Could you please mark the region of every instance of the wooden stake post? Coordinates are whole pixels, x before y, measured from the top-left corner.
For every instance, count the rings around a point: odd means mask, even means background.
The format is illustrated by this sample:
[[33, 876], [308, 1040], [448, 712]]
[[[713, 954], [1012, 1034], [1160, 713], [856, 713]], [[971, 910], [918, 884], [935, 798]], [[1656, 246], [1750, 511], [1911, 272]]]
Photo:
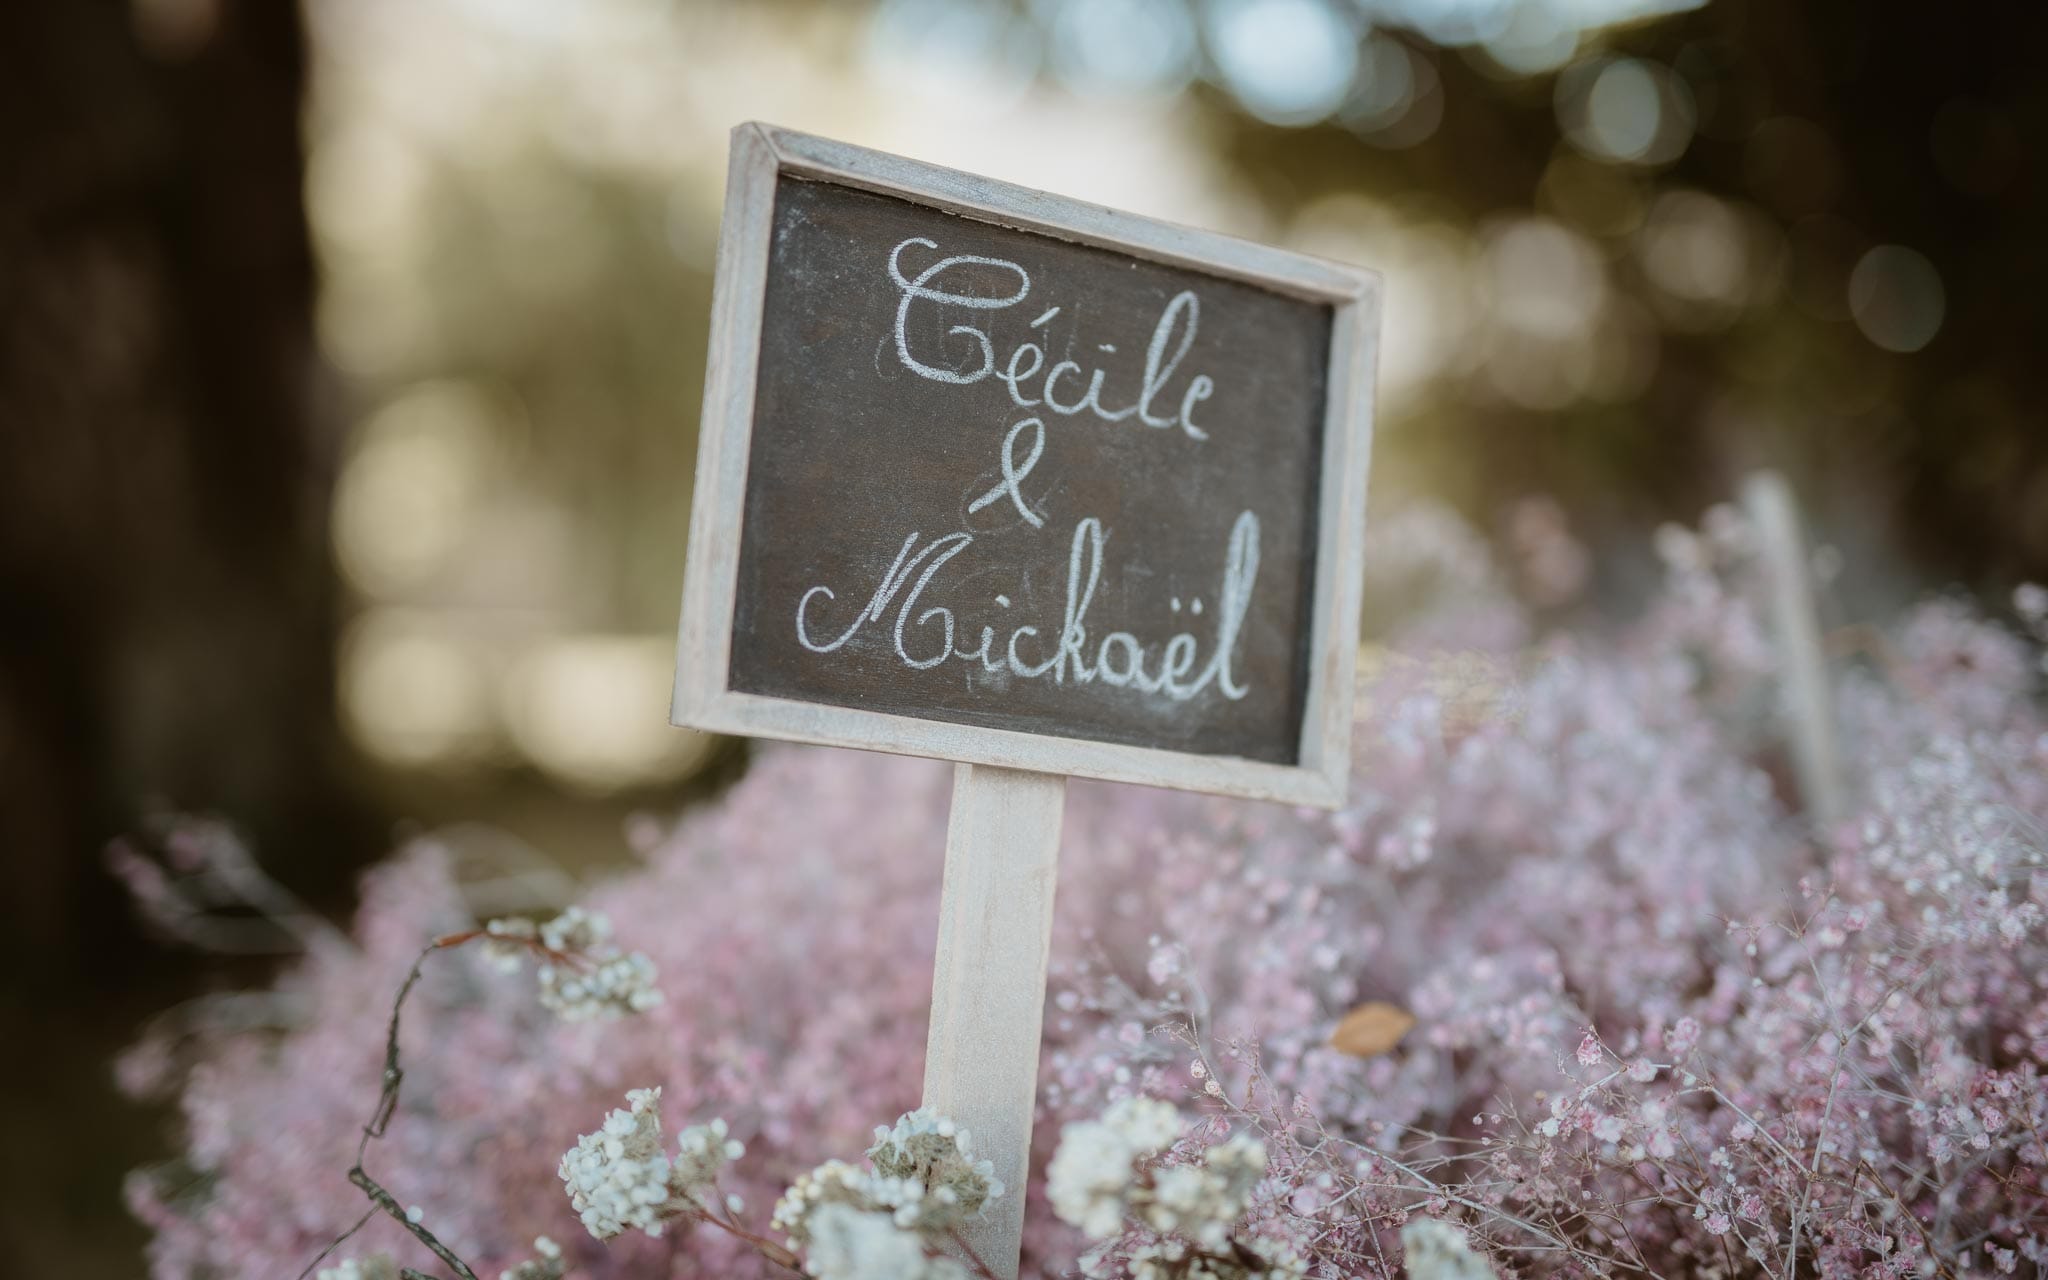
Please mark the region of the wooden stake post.
[[1006, 1188], [967, 1240], [997, 1274], [1014, 1276], [1018, 1263], [1065, 783], [1073, 775], [1323, 807], [1342, 804], [1347, 777], [1380, 283], [1375, 274], [751, 123], [735, 130], [719, 258], [671, 721], [689, 727], [957, 761], [946, 854], [923, 1100], [968, 1130]]
[[1066, 784], [1064, 777], [967, 764], [956, 766], [946, 852], [922, 1103], [948, 1116], [974, 1134], [978, 1156], [990, 1160], [1007, 1192], [967, 1234], [971, 1247], [1000, 1271], [1014, 1268], [1020, 1247], [1056, 877]]
[[1770, 595], [1769, 613], [1781, 667], [1781, 714], [1787, 725], [1803, 802], [1816, 824], [1825, 827], [1841, 820], [1846, 804], [1832, 689], [1823, 643], [1809, 555], [1791, 485], [1777, 471], [1760, 471], [1746, 478], [1742, 499], [1758, 532], [1761, 558]]

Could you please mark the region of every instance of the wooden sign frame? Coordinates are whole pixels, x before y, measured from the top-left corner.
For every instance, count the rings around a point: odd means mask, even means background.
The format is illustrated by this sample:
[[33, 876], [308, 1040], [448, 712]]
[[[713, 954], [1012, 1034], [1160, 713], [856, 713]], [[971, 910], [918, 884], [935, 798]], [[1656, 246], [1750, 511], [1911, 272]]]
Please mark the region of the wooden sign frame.
[[[1332, 808], [1342, 805], [1348, 772], [1381, 283], [1375, 273], [757, 123], [735, 128], [714, 287], [712, 330], [679, 637], [672, 723], [697, 729], [940, 758], [975, 765], [1086, 777]], [[1309, 668], [1297, 763], [1282, 764], [971, 725], [738, 692], [728, 687], [744, 506], [777, 184], [783, 175], [829, 182], [896, 197], [934, 210], [1244, 283], [1333, 308], [1322, 446]]]

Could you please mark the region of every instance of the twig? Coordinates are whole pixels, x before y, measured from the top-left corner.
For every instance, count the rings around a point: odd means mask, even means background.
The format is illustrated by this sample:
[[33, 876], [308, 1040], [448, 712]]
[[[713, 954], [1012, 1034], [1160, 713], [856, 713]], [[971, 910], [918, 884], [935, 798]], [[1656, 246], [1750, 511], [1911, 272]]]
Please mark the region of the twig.
[[300, 1274], [298, 1280], [304, 1280], [339, 1247], [363, 1228], [375, 1216], [376, 1210], [374, 1206], [362, 1215], [357, 1222], [327, 1245], [308, 1265]]
[[[436, 938], [419, 953], [397, 991], [387, 1025], [382, 1085], [376, 1105], [361, 1131], [354, 1164], [348, 1171], [349, 1182], [363, 1192], [373, 1206], [354, 1225], [334, 1239], [298, 1275], [303, 1280], [380, 1211], [392, 1218], [463, 1280], [479, 1280], [472, 1268], [421, 1223], [413, 1220], [402, 1205], [365, 1167], [369, 1142], [383, 1137], [398, 1105], [404, 1074], [400, 1053], [400, 1031], [403, 1006], [422, 977], [427, 960], [438, 951], [452, 949], [486, 936], [531, 950], [552, 964], [577, 967], [587, 963], [583, 957], [554, 950], [535, 938], [491, 934], [475, 929]], [[745, 1228], [730, 1215], [707, 1205], [687, 1215], [725, 1231], [750, 1245], [766, 1260], [792, 1271], [801, 1271], [799, 1257], [789, 1249]], [[401, 1280], [438, 1280], [424, 1273], [402, 1267]], [[977, 1257], [978, 1272], [988, 1280], [998, 1280]]]
[[791, 1271], [801, 1273], [800, 1261], [794, 1252], [742, 1226], [727, 1207], [722, 1214], [713, 1210], [712, 1203], [723, 1207], [725, 1203], [719, 1188], [714, 1182], [706, 1204], [698, 1214], [693, 1215], [747, 1243], [768, 1261]]
[[[348, 1179], [369, 1198], [374, 1208], [328, 1245], [299, 1275], [298, 1280], [306, 1280], [318, 1265], [365, 1226], [379, 1209], [394, 1219], [464, 1280], [478, 1280], [473, 1270], [421, 1223], [412, 1221], [398, 1201], [366, 1171], [365, 1164], [368, 1144], [382, 1137], [396, 1109], [404, 1075], [400, 1059], [400, 1029], [403, 1006], [420, 979], [427, 959], [438, 951], [457, 947], [485, 935], [480, 929], [437, 937], [420, 952], [398, 990], [388, 1021], [381, 1092], [369, 1120], [363, 1127], [353, 1167], [347, 1172]], [[528, 946], [557, 962], [573, 962], [574, 958], [555, 952], [534, 941], [507, 937], [503, 940]], [[404, 1271], [406, 1277], [420, 1276], [418, 1272]]]

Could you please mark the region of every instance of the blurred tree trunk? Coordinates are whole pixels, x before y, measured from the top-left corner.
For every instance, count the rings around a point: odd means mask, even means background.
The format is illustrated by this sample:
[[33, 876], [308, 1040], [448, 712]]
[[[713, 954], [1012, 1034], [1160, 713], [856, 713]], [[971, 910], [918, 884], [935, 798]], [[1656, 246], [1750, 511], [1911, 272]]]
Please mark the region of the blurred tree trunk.
[[10, 944], [89, 955], [128, 930], [101, 917], [124, 909], [101, 867], [100, 848], [149, 802], [225, 812], [294, 864], [350, 840], [332, 695], [334, 585], [324, 543], [334, 435], [318, 411], [320, 383], [312, 333], [313, 266], [302, 202], [300, 112], [307, 66], [297, 5], [276, 0], [18, 0], [0, 8], [0, 477], [0, 896]]

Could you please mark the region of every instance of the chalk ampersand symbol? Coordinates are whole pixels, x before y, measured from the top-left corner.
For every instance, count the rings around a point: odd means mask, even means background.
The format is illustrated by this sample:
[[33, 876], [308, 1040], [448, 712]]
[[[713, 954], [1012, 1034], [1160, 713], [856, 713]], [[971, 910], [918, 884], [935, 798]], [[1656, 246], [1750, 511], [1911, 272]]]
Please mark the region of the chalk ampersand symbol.
[[[970, 514], [979, 511], [1007, 495], [1024, 519], [1034, 528], [1043, 527], [1043, 518], [1026, 503], [1019, 485], [1037, 464], [1045, 448], [1045, 428], [1041, 419], [1034, 417], [1024, 419], [1013, 425], [1003, 442], [1000, 458], [1003, 479], [969, 504], [967, 510]], [[1029, 455], [1019, 464], [1015, 456], [1017, 441], [1027, 427], [1033, 429], [1034, 434]]]

